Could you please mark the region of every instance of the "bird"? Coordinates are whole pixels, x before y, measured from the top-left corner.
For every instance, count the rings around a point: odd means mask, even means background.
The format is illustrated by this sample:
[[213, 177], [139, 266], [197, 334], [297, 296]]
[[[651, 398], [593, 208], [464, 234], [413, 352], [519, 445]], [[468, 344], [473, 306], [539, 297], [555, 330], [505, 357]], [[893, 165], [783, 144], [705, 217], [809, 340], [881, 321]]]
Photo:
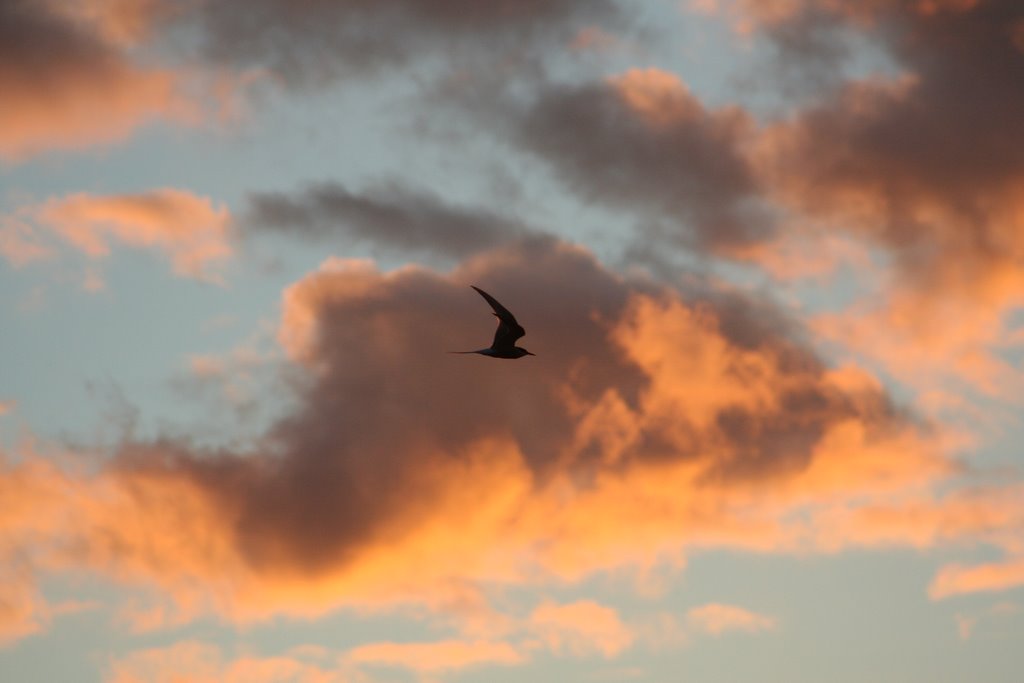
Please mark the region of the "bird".
[[492, 296], [475, 285], [469, 285], [476, 291], [488, 302], [499, 321], [492, 344], [489, 348], [471, 351], [452, 351], [448, 353], [465, 354], [478, 354], [495, 358], [510, 359], [517, 359], [527, 355], [536, 356], [526, 349], [514, 345], [517, 340], [526, 334], [523, 327], [519, 325], [512, 313], [507, 309]]

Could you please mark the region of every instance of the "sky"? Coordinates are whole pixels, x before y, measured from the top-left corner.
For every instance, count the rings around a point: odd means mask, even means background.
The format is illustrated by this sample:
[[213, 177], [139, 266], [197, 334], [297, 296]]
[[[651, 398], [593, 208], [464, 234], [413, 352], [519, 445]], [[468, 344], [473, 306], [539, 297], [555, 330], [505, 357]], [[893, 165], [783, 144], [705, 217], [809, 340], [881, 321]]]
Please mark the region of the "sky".
[[[1024, 657], [1024, 193], [1024, 6], [1016, 0], [306, 0], [8, 0], [0, 5], [0, 673], [7, 681], [338, 683], [523, 681], [1017, 682]], [[446, 353], [486, 346], [495, 321], [470, 284], [487, 290], [517, 315], [530, 356], [513, 361]]]

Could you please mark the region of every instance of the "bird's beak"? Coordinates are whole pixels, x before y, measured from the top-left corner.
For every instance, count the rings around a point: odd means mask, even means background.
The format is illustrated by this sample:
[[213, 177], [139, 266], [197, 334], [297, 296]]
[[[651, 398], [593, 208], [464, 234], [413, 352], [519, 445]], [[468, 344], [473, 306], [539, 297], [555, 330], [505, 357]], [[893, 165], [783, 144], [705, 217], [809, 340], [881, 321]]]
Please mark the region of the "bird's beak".
[[531, 352], [527, 351], [527, 354], [532, 356], [536, 356], [537, 355]]

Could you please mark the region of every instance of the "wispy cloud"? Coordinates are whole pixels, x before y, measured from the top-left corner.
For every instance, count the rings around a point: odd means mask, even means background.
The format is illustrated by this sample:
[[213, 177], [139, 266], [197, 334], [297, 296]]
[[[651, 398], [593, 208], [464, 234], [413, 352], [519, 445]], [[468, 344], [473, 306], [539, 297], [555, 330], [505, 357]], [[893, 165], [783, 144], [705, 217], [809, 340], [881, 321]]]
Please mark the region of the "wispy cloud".
[[776, 628], [776, 622], [773, 618], [752, 612], [740, 607], [718, 603], [710, 603], [702, 606], [693, 608], [687, 612], [686, 618], [688, 623], [693, 629], [716, 636], [720, 635], [729, 631], [738, 631], [757, 632]]
[[296, 239], [346, 246], [356, 243], [368, 244], [374, 248], [433, 255], [457, 259], [507, 243], [538, 236], [540, 232], [521, 221], [484, 208], [454, 205], [431, 193], [392, 182], [379, 184], [363, 192], [354, 192], [337, 183], [320, 183], [295, 193], [257, 193], [250, 196], [248, 207], [240, 218], [240, 224], [257, 232], [272, 232]]
[[524, 662], [524, 656], [509, 644], [501, 642], [447, 640], [432, 642], [408, 642], [404, 643], [386, 642], [372, 643], [356, 647], [346, 654], [346, 660], [356, 664], [394, 667], [406, 669], [421, 673], [434, 673], [459, 670], [482, 665], [514, 665]]
[[53, 255], [52, 249], [43, 243], [30, 225], [24, 221], [12, 216], [0, 216], [0, 255], [10, 264], [16, 267], [21, 267], [31, 263], [45, 259]]
[[[234, 251], [229, 232], [230, 215], [226, 206], [216, 206], [211, 199], [177, 188], [162, 188], [136, 194], [98, 195], [80, 193], [51, 199], [39, 204], [20, 207], [11, 221], [17, 220], [25, 233], [37, 246], [29, 254], [39, 253], [52, 254], [55, 249], [54, 236], [92, 260], [102, 259], [110, 254], [112, 244], [155, 249], [168, 255], [175, 273], [181, 276], [213, 281], [220, 280], [214, 267], [230, 257]], [[4, 251], [4, 255], [16, 263], [23, 263], [26, 252], [21, 247]], [[98, 272], [91, 269], [86, 283], [103, 284]]]
[[297, 648], [282, 655], [264, 656], [251, 654], [227, 655], [219, 646], [194, 640], [186, 640], [164, 647], [155, 647], [133, 652], [109, 662], [105, 683], [173, 683], [186, 680], [195, 683], [350, 683], [358, 678], [336, 662], [322, 662], [317, 648]]
[[959, 637], [963, 640], [968, 640], [974, 637], [980, 627], [986, 629], [1004, 623], [1020, 614], [1021, 608], [1017, 603], [1006, 601], [997, 603], [986, 609], [972, 614], [955, 614], [955, 620]]
[[631, 646], [635, 636], [613, 609], [587, 600], [566, 604], [558, 604], [548, 601], [536, 606], [529, 618], [530, 629], [545, 646], [556, 653], [570, 653], [578, 657], [598, 653], [607, 658], [613, 658]]
[[[376, 73], [385, 68], [408, 65], [409, 61], [454, 58], [463, 69], [484, 65], [494, 69], [511, 60], [530, 61], [532, 54], [568, 50], [579, 24], [615, 27], [622, 20], [615, 4], [606, 0], [567, 0], [559, 2], [520, 2], [501, 0], [481, 4], [462, 0], [438, 0], [428, 4], [407, 0], [383, 0], [369, 4], [347, 2], [306, 4], [299, 8], [283, 0], [263, 0], [204, 3], [193, 19], [204, 38], [204, 50], [212, 60], [246, 68], [257, 65], [279, 75], [282, 83], [292, 87], [316, 85], [354, 74]], [[375, 35], [390, 35], [393, 40], [381, 41], [368, 38]]]
[[1006, 561], [969, 566], [954, 564], [943, 567], [939, 572], [929, 587], [929, 594], [932, 598], [939, 599], [966, 593], [1000, 591], [1024, 585], [1024, 558], [1009, 558]]

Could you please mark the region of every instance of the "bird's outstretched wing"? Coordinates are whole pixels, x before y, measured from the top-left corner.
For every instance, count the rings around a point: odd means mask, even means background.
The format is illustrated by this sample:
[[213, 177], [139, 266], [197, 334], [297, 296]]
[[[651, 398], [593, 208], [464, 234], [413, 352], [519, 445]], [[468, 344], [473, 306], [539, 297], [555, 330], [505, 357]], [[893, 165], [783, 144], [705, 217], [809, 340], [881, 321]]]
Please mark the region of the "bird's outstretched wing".
[[525, 329], [519, 325], [512, 313], [493, 297], [478, 287], [471, 285], [489, 304], [498, 318], [499, 322], [492, 345], [492, 349], [511, 349], [519, 338], [525, 335]]

